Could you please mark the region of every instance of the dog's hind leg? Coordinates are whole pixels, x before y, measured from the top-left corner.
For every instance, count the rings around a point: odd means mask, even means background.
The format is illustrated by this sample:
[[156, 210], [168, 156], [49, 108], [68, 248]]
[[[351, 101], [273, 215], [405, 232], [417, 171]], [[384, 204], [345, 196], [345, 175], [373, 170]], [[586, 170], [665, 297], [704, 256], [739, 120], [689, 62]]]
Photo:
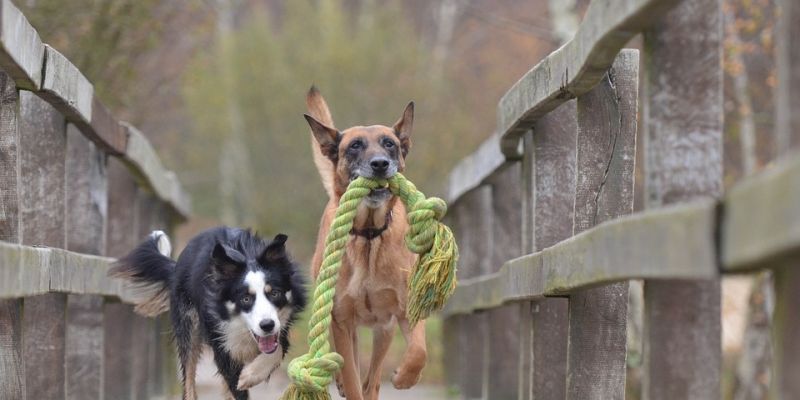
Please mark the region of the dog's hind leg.
[[392, 382], [396, 389], [407, 389], [415, 385], [419, 380], [421, 372], [426, 363], [427, 356], [427, 352], [425, 340], [425, 321], [420, 321], [412, 328], [406, 318], [400, 319], [400, 326], [407, 343], [407, 347], [400, 366], [395, 371]]
[[378, 398], [381, 380], [382, 366], [392, 341], [396, 326], [394, 322], [374, 329], [373, 330], [373, 340], [372, 355], [369, 368], [363, 386], [363, 391], [365, 399], [370, 400], [377, 400]]
[[183, 400], [197, 400], [197, 395], [195, 389], [196, 368], [198, 359], [202, 350], [202, 343], [198, 335], [198, 330], [197, 317], [195, 311], [187, 311], [184, 305], [177, 302], [173, 302], [174, 305], [171, 313], [175, 338], [178, 350], [179, 359], [181, 366], [181, 376], [183, 387]]
[[358, 361], [355, 357], [354, 344], [354, 332], [355, 326], [351, 323], [339, 323], [335, 319], [331, 325], [335, 350], [344, 358], [344, 364], [340, 373], [341, 381], [341, 386], [343, 387], [345, 396], [348, 400], [363, 400], [359, 372], [357, 367]]

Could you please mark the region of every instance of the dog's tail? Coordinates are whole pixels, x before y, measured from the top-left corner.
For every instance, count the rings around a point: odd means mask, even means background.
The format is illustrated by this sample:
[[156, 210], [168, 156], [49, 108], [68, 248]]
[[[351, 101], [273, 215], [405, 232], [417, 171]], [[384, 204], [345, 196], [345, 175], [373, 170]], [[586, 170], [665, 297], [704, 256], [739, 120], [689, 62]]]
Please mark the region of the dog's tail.
[[124, 257], [118, 260], [109, 272], [109, 276], [125, 279], [138, 285], [141, 292], [137, 297], [135, 311], [143, 316], [154, 317], [168, 310], [170, 305], [169, 300], [170, 287], [173, 279], [176, 262], [169, 257], [172, 251], [169, 238], [163, 231], [157, 230], [151, 233], [146, 240]]
[[[322, 152], [319, 145], [314, 137], [312, 132], [311, 136], [313, 159], [320, 175], [323, 186], [330, 197], [334, 197], [333, 179], [334, 175], [334, 166], [331, 160], [326, 157]], [[316, 120], [329, 127], [334, 127], [334, 125], [330, 111], [326, 102], [317, 88], [312, 85], [307, 94], [306, 101], [308, 112]]]

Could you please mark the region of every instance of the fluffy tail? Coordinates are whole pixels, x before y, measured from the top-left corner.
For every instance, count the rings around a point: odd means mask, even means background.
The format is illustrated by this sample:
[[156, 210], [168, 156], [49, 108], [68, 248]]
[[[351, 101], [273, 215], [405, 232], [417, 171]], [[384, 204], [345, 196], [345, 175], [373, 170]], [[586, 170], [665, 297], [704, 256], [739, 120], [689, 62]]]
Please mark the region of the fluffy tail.
[[[323, 186], [330, 197], [335, 197], [333, 186], [334, 168], [332, 161], [322, 154], [320, 147], [312, 133], [311, 137], [313, 158], [320, 175]], [[310, 115], [323, 124], [329, 127], [334, 127], [334, 125], [330, 111], [326, 102], [317, 88], [312, 85], [307, 94], [306, 101], [308, 111]]]
[[136, 303], [135, 311], [143, 316], [152, 317], [159, 315], [169, 309], [169, 292], [174, 273], [176, 262], [169, 257], [172, 250], [168, 236], [162, 231], [158, 230], [152, 232], [146, 240], [124, 257], [117, 261], [108, 274], [113, 277], [125, 279], [137, 285], [141, 292]]

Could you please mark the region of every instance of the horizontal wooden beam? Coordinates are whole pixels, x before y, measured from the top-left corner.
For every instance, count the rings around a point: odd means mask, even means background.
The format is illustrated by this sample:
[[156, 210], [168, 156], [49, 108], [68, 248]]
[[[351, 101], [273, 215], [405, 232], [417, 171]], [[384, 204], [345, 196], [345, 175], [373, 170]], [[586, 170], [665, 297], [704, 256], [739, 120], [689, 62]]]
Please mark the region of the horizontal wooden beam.
[[0, 67], [12, 77], [16, 83], [18, 88], [30, 90], [38, 90], [42, 82], [42, 70], [45, 48], [37, 32], [17, 7], [9, 0], [0, 0]]
[[724, 217], [721, 229], [721, 257], [725, 271], [744, 271], [768, 268], [778, 268], [789, 262], [796, 264], [800, 256], [800, 154], [767, 167], [764, 171], [737, 184], [729, 191], [724, 200]]
[[715, 239], [716, 225], [716, 204], [713, 200], [688, 204], [646, 212], [607, 222], [541, 251], [506, 262], [497, 273], [462, 281], [442, 312], [447, 316], [495, 307], [507, 302], [562, 295], [578, 289], [631, 279], [712, 279], [718, 276]]
[[502, 151], [508, 159], [520, 159], [519, 142], [523, 134], [532, 127], [537, 119], [567, 101], [589, 91], [596, 85], [611, 66], [617, 54], [632, 37], [651, 26], [653, 21], [663, 16], [665, 11], [679, 3], [679, 0], [610, 0], [591, 2], [583, 20], [573, 38], [536, 65], [508, 90], [499, 103], [497, 109], [497, 130], [502, 136]]
[[0, 298], [18, 298], [54, 292], [81, 294], [90, 294], [117, 297], [127, 303], [134, 303], [137, 293], [120, 280], [109, 278], [107, 273], [115, 259], [78, 253], [56, 248], [27, 246], [0, 241]]

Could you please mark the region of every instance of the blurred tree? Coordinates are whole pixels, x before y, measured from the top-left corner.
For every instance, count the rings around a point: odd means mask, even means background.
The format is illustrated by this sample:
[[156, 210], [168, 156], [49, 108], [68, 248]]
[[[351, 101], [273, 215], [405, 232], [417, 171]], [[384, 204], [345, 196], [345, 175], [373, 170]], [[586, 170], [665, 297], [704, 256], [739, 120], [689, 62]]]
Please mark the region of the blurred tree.
[[[337, 127], [342, 129], [355, 124], [394, 124], [409, 99], [418, 101], [408, 175], [425, 191], [439, 193], [454, 162], [481, 139], [476, 135], [466, 135], [475, 117], [465, 112], [446, 72], [435, 78], [429, 73], [433, 62], [406, 20], [396, 18], [400, 11], [398, 2], [365, 3], [352, 15], [336, 0], [311, 1], [301, 0], [285, 3], [279, 27], [273, 23], [265, 8], [254, 7], [236, 30], [221, 32], [213, 46], [227, 46], [230, 50], [199, 52], [184, 75], [183, 94], [193, 124], [193, 137], [180, 147], [186, 168], [207, 179], [193, 180], [197, 212], [215, 216], [220, 208], [220, 187], [226, 185], [240, 192], [236, 202], [245, 221], [254, 221], [260, 229], [270, 233], [284, 231], [293, 236], [302, 256], [310, 255], [325, 197], [312, 162], [308, 129], [303, 117], [305, 91], [315, 82], [330, 102]], [[218, 157], [231, 157], [222, 144], [234, 134], [242, 134], [247, 153], [226, 165], [235, 165], [235, 172], [219, 168]], [[249, 175], [248, 182], [232, 185], [225, 181]], [[238, 107], [230, 107], [230, 95], [237, 98]]]

